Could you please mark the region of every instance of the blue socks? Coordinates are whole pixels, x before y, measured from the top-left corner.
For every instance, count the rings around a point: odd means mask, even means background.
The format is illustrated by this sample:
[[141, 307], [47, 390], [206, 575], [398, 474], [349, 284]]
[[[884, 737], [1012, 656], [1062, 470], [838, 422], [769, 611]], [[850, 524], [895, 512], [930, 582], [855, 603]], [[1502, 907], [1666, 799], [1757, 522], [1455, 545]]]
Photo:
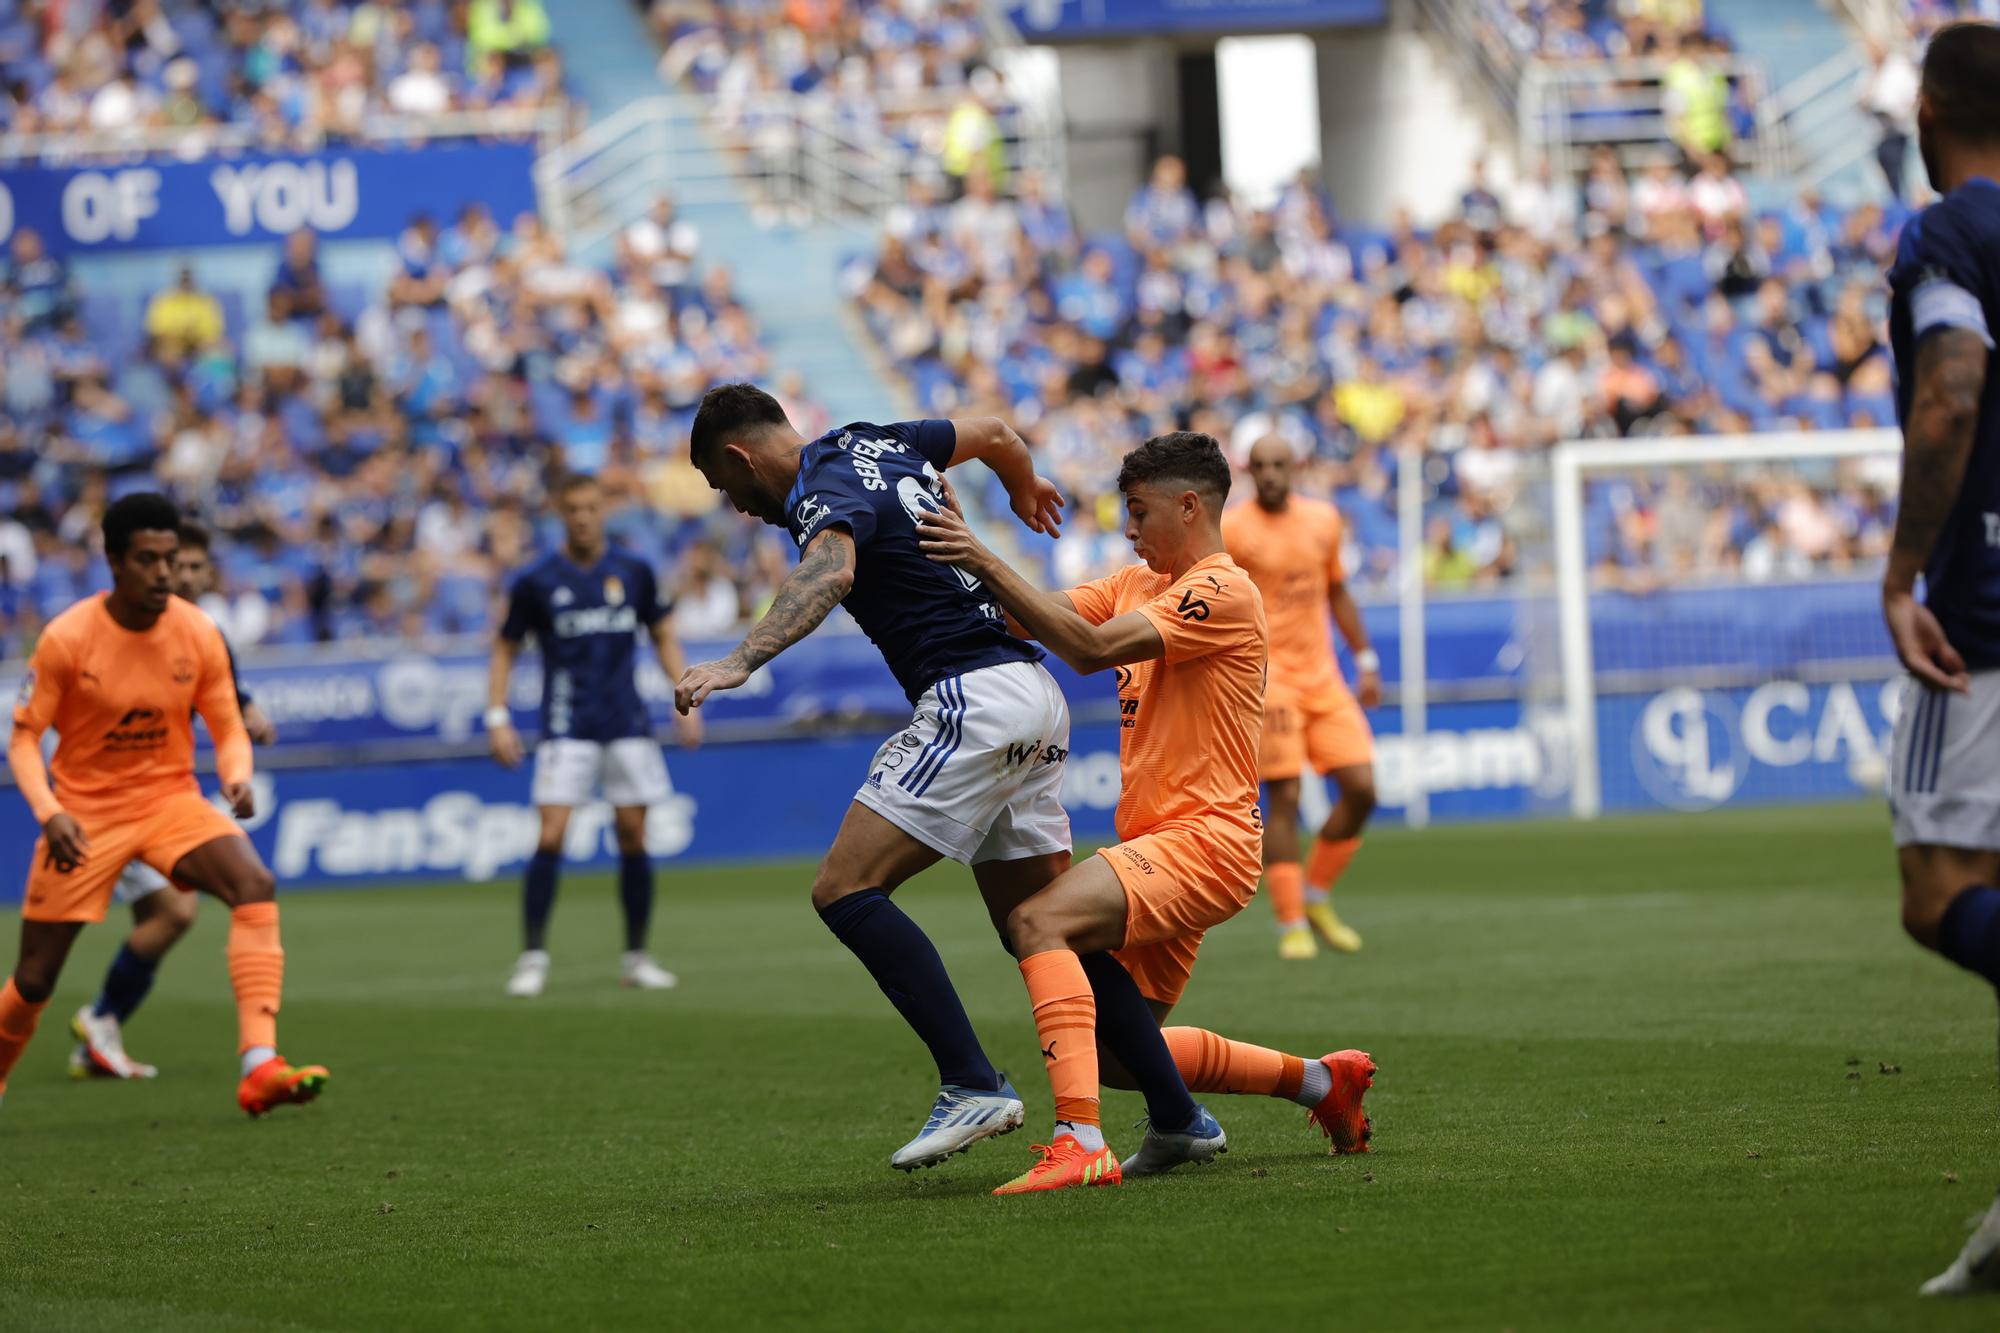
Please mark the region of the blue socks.
[[654, 898], [653, 872], [649, 856], [645, 852], [621, 854], [619, 866], [619, 893], [625, 921], [627, 951], [637, 951], [645, 949]]
[[158, 960], [141, 956], [133, 951], [129, 945], [122, 945], [107, 971], [101, 992], [94, 1005], [95, 1015], [114, 1017], [122, 1024], [135, 1012], [152, 987]]
[[559, 853], [538, 850], [529, 861], [525, 874], [523, 897], [524, 931], [524, 946], [528, 951], [545, 949], [546, 930], [556, 893], [560, 858]]
[[919, 926], [891, 902], [884, 890], [872, 888], [843, 897], [818, 913], [834, 935], [865, 965], [883, 992], [931, 1051], [942, 1083], [989, 1091], [998, 1091], [1002, 1081], [978, 1041], [937, 951]]
[[2000, 989], [2000, 888], [1976, 886], [1964, 890], [1952, 901], [1940, 923], [1938, 951], [1952, 962], [1983, 977]]
[[1196, 1119], [1196, 1106], [1162, 1034], [1158, 1021], [1128, 971], [1108, 952], [1081, 955], [1080, 960], [1095, 999], [1098, 1042], [1121, 1062], [1143, 1091], [1152, 1125], [1163, 1133], [1186, 1131]]

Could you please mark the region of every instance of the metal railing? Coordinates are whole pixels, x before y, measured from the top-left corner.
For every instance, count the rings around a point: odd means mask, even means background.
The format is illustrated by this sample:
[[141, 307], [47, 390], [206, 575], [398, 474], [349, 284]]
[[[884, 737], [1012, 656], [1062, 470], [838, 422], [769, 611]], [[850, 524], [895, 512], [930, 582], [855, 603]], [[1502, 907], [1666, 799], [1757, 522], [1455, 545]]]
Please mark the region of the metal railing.
[[574, 111], [570, 108], [499, 107], [486, 110], [449, 112], [424, 117], [387, 113], [365, 115], [354, 133], [292, 134], [274, 141], [256, 126], [237, 123], [167, 128], [140, 127], [131, 130], [21, 134], [0, 134], [0, 165], [101, 165], [161, 158], [186, 161], [256, 152], [276, 153], [319, 152], [348, 146], [381, 147], [446, 139], [532, 139], [543, 152], [556, 147], [570, 128]]
[[[942, 179], [939, 156], [945, 125], [957, 101], [949, 92], [870, 101], [855, 115], [827, 95], [772, 93], [727, 102], [671, 91], [635, 101], [540, 157], [535, 172], [551, 225], [567, 234], [579, 253], [612, 237], [659, 194], [670, 193], [679, 206], [746, 202], [757, 216], [794, 222], [875, 217], [906, 197], [912, 178]], [[1062, 134], [1053, 112], [1023, 102], [993, 110], [1005, 170], [1011, 176], [1024, 170], [1059, 173]]]
[[[1515, 130], [1520, 161], [1525, 164], [1546, 154], [1559, 171], [1580, 172], [1586, 155], [1599, 145], [1611, 146], [1628, 169], [1644, 166], [1674, 152], [1674, 121], [1665, 81], [1671, 60], [1641, 59], [1559, 63], [1521, 54], [1492, 22], [1483, 6], [1462, 0], [1416, 0], [1427, 25], [1446, 39], [1453, 59]], [[1720, 71], [1755, 116], [1754, 133], [1734, 139], [1730, 151], [1737, 164], [1758, 171], [1772, 169], [1782, 160], [1787, 126], [1766, 110], [1768, 79], [1759, 61], [1739, 56], [1703, 58], [1703, 68]]]

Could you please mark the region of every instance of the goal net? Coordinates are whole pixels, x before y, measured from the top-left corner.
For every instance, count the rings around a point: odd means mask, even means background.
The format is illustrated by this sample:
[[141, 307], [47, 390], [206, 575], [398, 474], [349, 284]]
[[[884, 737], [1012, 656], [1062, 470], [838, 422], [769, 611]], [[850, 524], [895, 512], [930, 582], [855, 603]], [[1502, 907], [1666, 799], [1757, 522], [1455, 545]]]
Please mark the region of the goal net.
[[1705, 809], [1737, 802], [1825, 799], [1879, 790], [1902, 678], [1879, 615], [1878, 581], [1892, 533], [1901, 451], [1896, 432], [1873, 430], [1580, 442], [1557, 447], [1550, 468], [1561, 698], [1573, 814], [1648, 808]]

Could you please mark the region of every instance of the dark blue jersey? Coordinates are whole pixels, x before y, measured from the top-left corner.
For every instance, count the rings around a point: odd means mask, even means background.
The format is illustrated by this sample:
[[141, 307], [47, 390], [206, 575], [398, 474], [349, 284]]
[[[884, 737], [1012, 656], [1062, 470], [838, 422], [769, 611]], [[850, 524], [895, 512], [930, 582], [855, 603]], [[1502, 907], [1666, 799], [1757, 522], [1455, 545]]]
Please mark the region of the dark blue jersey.
[[[1974, 178], [1916, 216], [1905, 226], [1891, 274], [1890, 340], [1898, 372], [1897, 413], [1908, 429], [1917, 346], [1926, 335], [1949, 326], [1977, 333], [1992, 350], [1991, 328], [2000, 322], [2000, 183]], [[1925, 566], [1926, 602], [1971, 669], [2000, 668], [2000, 379], [1989, 366], [1971, 456], [1957, 503]]]
[[876, 646], [913, 704], [930, 686], [947, 677], [1003, 663], [1041, 660], [1040, 650], [1008, 633], [1003, 613], [977, 580], [950, 566], [931, 561], [919, 550], [914, 514], [942, 508], [938, 478], [955, 450], [955, 430], [948, 420], [885, 424], [853, 423], [829, 432], [804, 447], [798, 479], [786, 501], [787, 526], [802, 552], [812, 538], [829, 527], [847, 528], [857, 547], [856, 578], [843, 604]]
[[542, 736], [603, 742], [651, 734], [650, 721], [636, 684], [636, 632], [653, 626], [666, 614], [651, 566], [631, 553], [613, 545], [589, 568], [580, 567], [561, 551], [546, 555], [522, 572], [511, 588], [508, 613], [500, 632], [504, 638], [517, 643], [530, 636], [536, 638], [543, 661]]

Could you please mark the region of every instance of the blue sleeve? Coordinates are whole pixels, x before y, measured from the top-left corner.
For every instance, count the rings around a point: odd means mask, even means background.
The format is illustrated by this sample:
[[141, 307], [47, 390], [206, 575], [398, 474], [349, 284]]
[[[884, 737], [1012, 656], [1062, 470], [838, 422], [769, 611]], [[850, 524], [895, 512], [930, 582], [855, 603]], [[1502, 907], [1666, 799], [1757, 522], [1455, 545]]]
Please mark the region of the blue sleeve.
[[950, 466], [956, 447], [956, 432], [953, 423], [946, 419], [927, 419], [923, 420], [891, 423], [882, 427], [884, 433], [917, 450], [919, 454], [941, 472]]
[[876, 521], [874, 505], [860, 478], [853, 473], [851, 461], [841, 454], [816, 463], [802, 474], [799, 491], [801, 497], [793, 506], [785, 521], [801, 553], [818, 533], [832, 526], [846, 526], [858, 547], [868, 542], [874, 534]]
[[1965, 328], [1978, 334], [1990, 349], [1993, 344], [1986, 317], [1993, 292], [1983, 259], [1988, 247], [1980, 243], [1984, 231], [1967, 198], [1953, 197], [1931, 207], [1905, 226], [1891, 286], [1909, 299], [1913, 338], [1919, 342], [1929, 333], [1944, 327]]
[[235, 654], [226, 634], [221, 635], [229, 667], [232, 683], [240, 710], [248, 707], [253, 701], [252, 695], [243, 687]]
[[640, 624], [650, 628], [666, 617], [672, 609], [670, 604], [662, 601], [655, 572], [650, 562], [642, 559], [634, 559], [634, 604]]
[[531, 576], [525, 573], [516, 580], [510, 592], [507, 615], [500, 629], [500, 637], [517, 644], [534, 632], [541, 619], [540, 611]]

